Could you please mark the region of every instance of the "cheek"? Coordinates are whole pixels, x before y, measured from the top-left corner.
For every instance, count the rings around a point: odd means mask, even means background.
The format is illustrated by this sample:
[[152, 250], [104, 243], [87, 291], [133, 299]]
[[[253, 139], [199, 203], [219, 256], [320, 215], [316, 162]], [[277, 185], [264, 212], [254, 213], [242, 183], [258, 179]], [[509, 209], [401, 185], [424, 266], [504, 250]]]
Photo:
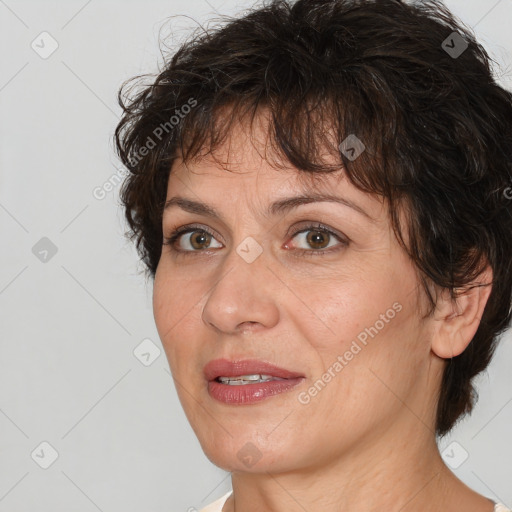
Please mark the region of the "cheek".
[[174, 373], [175, 362], [183, 357], [182, 353], [192, 350], [194, 345], [193, 330], [190, 322], [194, 316], [198, 314], [196, 309], [201, 307], [197, 298], [202, 296], [193, 289], [192, 283], [185, 284], [182, 280], [173, 278], [177, 273], [166, 272], [164, 267], [159, 265], [155, 277], [153, 291], [153, 313], [158, 333], [171, 367]]
[[[405, 275], [404, 269], [396, 269], [396, 260], [389, 254], [382, 254], [384, 251], [369, 251], [365, 253], [347, 253], [343, 268], [337, 268], [333, 271], [318, 273], [314, 278], [306, 277], [309, 293], [303, 293], [301, 297], [307, 308], [301, 308], [307, 313], [307, 317], [300, 321], [306, 330], [309, 322], [314, 328], [311, 334], [317, 334], [309, 339], [318, 340], [319, 346], [327, 348], [334, 345], [337, 350], [343, 348], [344, 344], [359, 333], [370, 327], [397, 301], [401, 301], [403, 294], [402, 290], [408, 286], [409, 274]], [[304, 283], [295, 282], [293, 287], [299, 290], [304, 287]]]
[[423, 336], [415, 295], [411, 290], [415, 290], [416, 280], [414, 274], [403, 269], [399, 277], [391, 268], [363, 279], [345, 281], [341, 287], [337, 282], [326, 283], [314, 294], [309, 294], [308, 299], [311, 313], [295, 318], [315, 354], [318, 363], [314, 369], [314, 379], [324, 376], [333, 384], [328, 386], [337, 396], [340, 392], [345, 398], [363, 404], [393, 397], [379, 378], [393, 388], [407, 391], [412, 384], [411, 375], [428, 361], [428, 344]]
[[[304, 303], [307, 307], [302, 307], [294, 320], [301, 326], [306, 338], [318, 351], [335, 357], [349, 349], [352, 341], [358, 339], [363, 342], [376, 332], [374, 326], [377, 321], [377, 332], [387, 332], [390, 324], [398, 322], [400, 314], [393, 307], [393, 303], [400, 301], [400, 295], [389, 291], [387, 283], [379, 282], [376, 277], [372, 281], [360, 279], [324, 282], [321, 287], [317, 285], [315, 292], [304, 297]], [[380, 319], [384, 314], [384, 320]]]
[[174, 311], [173, 296], [172, 292], [173, 286], [172, 282], [165, 276], [161, 269], [161, 265], [159, 265], [156, 271], [153, 288], [153, 313], [157, 329], [162, 343], [164, 343], [167, 337], [166, 333], [172, 326], [171, 311]]
[[153, 291], [153, 309], [155, 320], [159, 333], [163, 335], [162, 342], [174, 331], [180, 328], [182, 321], [186, 321], [188, 316], [194, 314], [194, 307], [198, 307], [198, 303], [203, 295], [205, 290], [201, 286], [201, 280], [187, 278], [184, 272], [177, 269], [173, 268], [162, 259], [158, 267], [155, 275]]

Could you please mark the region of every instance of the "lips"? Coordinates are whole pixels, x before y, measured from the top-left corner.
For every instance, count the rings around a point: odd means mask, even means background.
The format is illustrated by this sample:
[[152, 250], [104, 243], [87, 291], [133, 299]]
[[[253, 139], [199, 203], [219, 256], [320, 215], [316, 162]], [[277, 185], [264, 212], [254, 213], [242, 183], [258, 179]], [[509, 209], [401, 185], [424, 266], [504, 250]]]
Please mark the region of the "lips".
[[[226, 359], [218, 359], [209, 362], [204, 368], [204, 374], [208, 383], [207, 387], [210, 397], [217, 401], [229, 406], [244, 406], [254, 404], [270, 398], [285, 394], [300, 384], [304, 381], [304, 375], [273, 365], [264, 361], [248, 360], [230, 361]], [[236, 377], [248, 376], [243, 383], [235, 381]], [[257, 378], [264, 376], [264, 380]], [[253, 382], [251, 376], [257, 380]], [[220, 376], [226, 379], [219, 380]]]
[[225, 359], [217, 359], [209, 362], [204, 368], [204, 374], [207, 381], [213, 381], [221, 377], [239, 377], [245, 375], [254, 375], [258, 374], [265, 375], [282, 379], [295, 379], [305, 376], [299, 373], [290, 371], [260, 360], [246, 360], [232, 361]]

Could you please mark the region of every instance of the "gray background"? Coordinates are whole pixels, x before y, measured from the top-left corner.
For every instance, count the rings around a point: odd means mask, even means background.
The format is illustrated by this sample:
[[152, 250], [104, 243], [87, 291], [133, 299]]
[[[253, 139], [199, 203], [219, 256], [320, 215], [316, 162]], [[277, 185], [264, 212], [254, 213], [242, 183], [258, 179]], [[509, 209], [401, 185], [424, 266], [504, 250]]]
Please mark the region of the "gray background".
[[[1, 357], [0, 362], [0, 512], [53, 511], [134, 511], [175, 512], [202, 507], [230, 489], [229, 474], [213, 466], [204, 456], [179, 404], [163, 351], [154, 325], [151, 307], [151, 283], [145, 283], [133, 246], [122, 237], [125, 227], [118, 201], [118, 185], [99, 199], [92, 193], [118, 174], [119, 164], [112, 152], [111, 136], [120, 114], [115, 95], [120, 84], [133, 75], [157, 70], [159, 31], [172, 48], [198, 25], [220, 14], [235, 14], [253, 2], [212, 0], [134, 1], [46, 1], [0, 0], [0, 178], [0, 228], [2, 235], [0, 270]], [[507, 333], [488, 372], [478, 379], [480, 398], [476, 411], [441, 442], [441, 448], [456, 474], [477, 491], [512, 506], [511, 468], [512, 380], [512, 347]], [[473, 29], [500, 65], [501, 83], [512, 89], [512, 0], [450, 0], [446, 4]], [[45, 31], [60, 45], [52, 55], [41, 58], [54, 44]], [[48, 442], [59, 455], [52, 465], [52, 450], [41, 442]]]

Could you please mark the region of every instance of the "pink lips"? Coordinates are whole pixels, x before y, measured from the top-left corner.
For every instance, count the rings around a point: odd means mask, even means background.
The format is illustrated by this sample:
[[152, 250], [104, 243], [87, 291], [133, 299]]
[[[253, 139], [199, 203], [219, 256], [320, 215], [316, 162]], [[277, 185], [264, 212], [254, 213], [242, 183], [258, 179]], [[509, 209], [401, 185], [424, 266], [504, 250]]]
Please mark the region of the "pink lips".
[[[204, 374], [208, 384], [208, 391], [211, 397], [226, 404], [241, 405], [254, 403], [289, 390], [304, 380], [304, 375], [281, 368], [263, 361], [255, 360], [246, 360], [230, 361], [226, 359], [215, 359], [204, 366]], [[217, 377], [238, 377], [244, 375], [253, 375], [256, 374], [267, 375], [284, 380], [275, 380], [239, 385], [231, 385], [219, 382]]]

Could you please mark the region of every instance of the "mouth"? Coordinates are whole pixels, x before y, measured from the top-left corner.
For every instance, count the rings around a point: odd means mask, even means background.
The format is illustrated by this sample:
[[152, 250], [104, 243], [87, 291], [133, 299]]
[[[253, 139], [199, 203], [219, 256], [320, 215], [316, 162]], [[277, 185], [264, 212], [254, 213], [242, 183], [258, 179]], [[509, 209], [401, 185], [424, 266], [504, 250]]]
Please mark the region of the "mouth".
[[246, 360], [230, 361], [226, 359], [218, 359], [209, 362], [204, 368], [204, 374], [208, 384], [208, 391], [211, 397], [218, 401], [232, 405], [244, 405], [251, 404], [288, 391], [303, 381], [305, 376], [299, 373], [275, 366], [265, 361], [253, 360]]

